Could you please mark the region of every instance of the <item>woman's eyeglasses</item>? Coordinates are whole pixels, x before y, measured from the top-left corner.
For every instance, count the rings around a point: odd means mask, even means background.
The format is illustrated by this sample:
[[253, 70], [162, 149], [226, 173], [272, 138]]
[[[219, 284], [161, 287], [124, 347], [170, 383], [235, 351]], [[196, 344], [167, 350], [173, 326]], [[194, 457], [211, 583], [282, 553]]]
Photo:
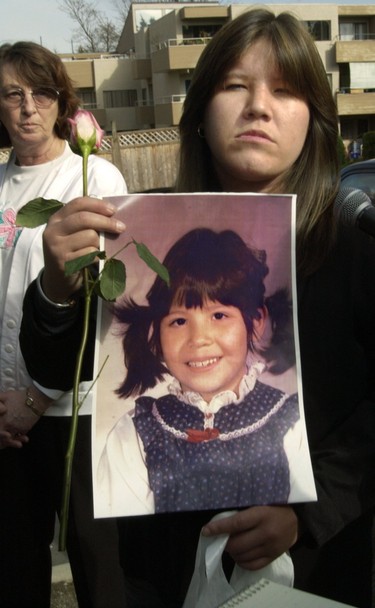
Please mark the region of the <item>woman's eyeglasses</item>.
[[35, 106], [41, 108], [48, 108], [58, 99], [59, 93], [56, 89], [46, 86], [39, 86], [27, 91], [25, 91], [21, 88], [16, 87], [0, 89], [0, 98], [3, 104], [4, 105], [11, 108], [16, 108], [23, 105], [25, 98], [28, 93], [32, 96]]

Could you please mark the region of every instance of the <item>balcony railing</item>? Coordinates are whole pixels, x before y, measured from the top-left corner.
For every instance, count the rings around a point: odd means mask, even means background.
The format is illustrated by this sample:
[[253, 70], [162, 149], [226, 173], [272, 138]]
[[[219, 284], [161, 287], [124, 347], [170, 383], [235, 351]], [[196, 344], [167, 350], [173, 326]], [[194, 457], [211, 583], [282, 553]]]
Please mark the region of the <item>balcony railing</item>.
[[155, 105], [160, 105], [174, 103], [181, 103], [185, 102], [186, 94], [182, 94], [180, 95], [175, 95], [160, 97], [155, 100]]
[[375, 40], [375, 33], [360, 33], [356, 34], [349, 34], [337, 35], [334, 40], [345, 41], [362, 41]]
[[99, 108], [97, 103], [95, 102], [84, 102], [80, 104], [83, 109], [87, 110], [91, 110], [102, 109], [100, 108]]
[[335, 91], [337, 92], [335, 93], [342, 94], [346, 94], [357, 93], [359, 89], [362, 93], [373, 93], [375, 92], [375, 88], [352, 87], [341, 87]]
[[210, 41], [212, 37], [200, 37], [196, 38], [187, 38], [169, 39], [152, 45], [151, 50], [152, 53], [168, 48], [173, 47], [184, 45], [207, 45]]

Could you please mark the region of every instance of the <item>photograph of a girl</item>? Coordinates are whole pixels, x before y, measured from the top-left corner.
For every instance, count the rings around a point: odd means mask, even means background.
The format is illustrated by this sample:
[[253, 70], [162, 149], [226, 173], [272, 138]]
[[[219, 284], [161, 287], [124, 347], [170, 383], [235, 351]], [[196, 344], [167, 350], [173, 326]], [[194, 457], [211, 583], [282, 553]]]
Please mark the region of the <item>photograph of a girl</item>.
[[[127, 374], [114, 390], [120, 399], [132, 400], [133, 408], [121, 417], [108, 436], [99, 464], [97, 479], [97, 501], [99, 512], [116, 515], [242, 507], [250, 505], [287, 504], [292, 494], [290, 466], [286, 436], [291, 435], [300, 448], [302, 442], [299, 400], [296, 390], [290, 394], [261, 381], [262, 373], [279, 374], [295, 367], [295, 355], [291, 296], [287, 288], [280, 288], [270, 295], [266, 294], [265, 279], [269, 273], [266, 251], [250, 247], [236, 231], [196, 227], [179, 237], [162, 260], [169, 273], [169, 285], [157, 276], [142, 302], [127, 294], [116, 303], [113, 313], [123, 349], [122, 368]], [[150, 393], [156, 386], [160, 391], [160, 382], [163, 387], [161, 394]]]

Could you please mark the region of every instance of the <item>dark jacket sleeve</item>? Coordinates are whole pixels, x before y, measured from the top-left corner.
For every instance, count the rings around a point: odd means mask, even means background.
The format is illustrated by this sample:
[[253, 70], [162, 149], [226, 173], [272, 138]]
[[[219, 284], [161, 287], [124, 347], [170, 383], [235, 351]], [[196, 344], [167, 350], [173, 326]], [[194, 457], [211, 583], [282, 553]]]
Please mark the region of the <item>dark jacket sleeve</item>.
[[314, 275], [298, 283], [298, 311], [303, 393], [307, 430], [318, 498], [317, 502], [295, 506], [311, 545], [323, 545], [347, 525], [374, 507], [375, 503], [375, 345], [375, 241], [351, 229], [340, 234], [337, 246], [324, 266]]
[[[23, 307], [23, 318], [20, 331], [20, 345], [29, 375], [43, 387], [67, 391], [72, 389], [77, 355], [80, 347], [83, 329], [84, 299], [80, 297], [72, 308], [58, 308], [45, 301], [40, 295], [35, 280], [30, 285], [25, 295]], [[97, 300], [93, 297], [91, 303], [88, 338], [83, 361], [81, 380], [91, 380], [93, 376], [93, 366], [97, 305]]]
[[[356, 233], [352, 232], [341, 234], [337, 245], [322, 268], [313, 275], [298, 281], [298, 313], [303, 393], [307, 431], [318, 497], [318, 502], [294, 505], [301, 521], [305, 540], [313, 546], [323, 545], [375, 505], [375, 303], [375, 245], [373, 240]], [[66, 311], [41, 306], [33, 283], [26, 294], [21, 332], [21, 345], [30, 375], [42, 385], [51, 388], [67, 390], [72, 387], [75, 362], [81, 335], [83, 307], [80, 302], [73, 308]], [[92, 379], [92, 373], [96, 308], [92, 310], [89, 342], [85, 359], [83, 379]]]

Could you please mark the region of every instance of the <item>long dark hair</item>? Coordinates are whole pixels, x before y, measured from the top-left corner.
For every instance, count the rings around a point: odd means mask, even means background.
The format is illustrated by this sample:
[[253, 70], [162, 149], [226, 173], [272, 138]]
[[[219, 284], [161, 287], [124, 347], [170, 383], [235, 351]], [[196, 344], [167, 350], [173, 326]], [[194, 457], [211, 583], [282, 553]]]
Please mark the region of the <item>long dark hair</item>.
[[[208, 228], [199, 228], [190, 231], [177, 241], [168, 252], [163, 263], [167, 267], [170, 277], [169, 287], [161, 278], [157, 277], [147, 295], [148, 306], [140, 306], [132, 300], [126, 299], [116, 310], [116, 315], [121, 324], [125, 325], [123, 336], [124, 362], [127, 369], [127, 375], [116, 393], [123, 397], [141, 393], [154, 386], [168, 371], [164, 364], [160, 338], [160, 325], [163, 318], [168, 315], [172, 304], [182, 305], [188, 308], [202, 307], [207, 300], [237, 307], [241, 312], [247, 331], [249, 349], [254, 350], [253, 339], [255, 337], [253, 321], [260, 318], [264, 306], [268, 308], [272, 317], [273, 329], [276, 330], [275, 316], [282, 320], [283, 329], [275, 333], [276, 338], [270, 347], [269, 354], [274, 361], [276, 357], [275, 345], [286, 344], [285, 328], [291, 322], [291, 306], [286, 292], [280, 292], [269, 298], [265, 298], [265, 287], [264, 280], [269, 272], [264, 251], [257, 251], [249, 248], [238, 234], [230, 230], [223, 231], [218, 233]], [[276, 362], [274, 368], [275, 373], [281, 371]], [[287, 365], [292, 365], [289, 359]]]
[[325, 258], [333, 242], [332, 209], [339, 182], [339, 165], [337, 152], [338, 130], [337, 111], [324, 66], [314, 42], [303, 23], [291, 14], [284, 12], [277, 15], [264, 8], [257, 8], [242, 13], [219, 30], [204, 50], [196, 66], [187, 94], [180, 123], [180, 147], [179, 170], [176, 183], [176, 192], [221, 191], [220, 178], [212, 167], [210, 150], [204, 138], [199, 136], [198, 128], [204, 125], [205, 111], [213, 96], [223, 83], [227, 73], [252, 44], [262, 39], [266, 40], [284, 79], [308, 103], [310, 114], [309, 130], [301, 154], [277, 186], [279, 193], [297, 194], [297, 261], [299, 270], [306, 274], [315, 270]]

